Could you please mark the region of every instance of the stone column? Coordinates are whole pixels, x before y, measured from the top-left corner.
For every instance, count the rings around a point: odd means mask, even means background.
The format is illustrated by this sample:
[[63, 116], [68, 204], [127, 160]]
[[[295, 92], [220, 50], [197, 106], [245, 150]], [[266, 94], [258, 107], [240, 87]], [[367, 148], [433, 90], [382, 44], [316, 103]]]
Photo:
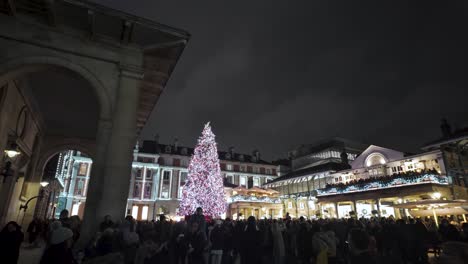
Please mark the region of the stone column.
[[87, 191], [86, 204], [84, 211], [83, 220], [81, 231], [80, 238], [77, 244], [77, 248], [84, 248], [95, 233], [102, 219], [97, 217], [98, 204], [101, 198], [101, 193], [104, 188], [103, 179], [105, 160], [112, 124], [109, 120], [105, 120], [101, 119], [98, 123], [98, 129], [97, 133], [95, 154], [93, 160], [89, 182], [89, 186]]
[[380, 203], [380, 199], [378, 198], [374, 200], [376, 201], [375, 202], [377, 209], [376, 209], [378, 213], [378, 216], [381, 217]]
[[120, 79], [113, 119], [113, 124], [106, 157], [105, 169], [103, 177], [103, 188], [101, 190], [102, 194], [98, 209], [95, 213], [100, 220], [106, 215], [109, 215], [116, 221], [123, 219], [125, 215], [125, 209], [127, 202], [129, 186], [130, 183], [129, 178], [131, 171], [133, 156], [133, 151], [136, 140], [137, 111], [139, 99], [139, 85], [140, 81], [143, 76], [142, 72], [132, 68], [121, 68]]

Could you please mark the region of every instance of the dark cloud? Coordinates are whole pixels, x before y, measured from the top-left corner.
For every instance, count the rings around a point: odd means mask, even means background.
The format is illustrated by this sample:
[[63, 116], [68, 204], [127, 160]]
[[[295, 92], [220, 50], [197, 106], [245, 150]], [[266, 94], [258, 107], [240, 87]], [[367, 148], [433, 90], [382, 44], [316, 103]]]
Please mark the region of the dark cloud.
[[467, 125], [466, 89], [468, 81], [466, 62], [468, 58], [465, 22], [467, 4], [461, 1], [352, 1], [144, 1], [101, 0], [100, 3], [188, 30], [193, 36], [142, 135], [147, 139], [158, 133], [165, 142], [176, 136], [186, 145], [194, 145], [204, 122], [211, 120], [221, 149], [233, 145], [245, 153], [258, 147], [267, 158], [280, 157], [296, 145], [331, 136], [338, 136], [413, 152], [422, 144], [439, 136], [439, 118], [445, 117], [461, 126]]

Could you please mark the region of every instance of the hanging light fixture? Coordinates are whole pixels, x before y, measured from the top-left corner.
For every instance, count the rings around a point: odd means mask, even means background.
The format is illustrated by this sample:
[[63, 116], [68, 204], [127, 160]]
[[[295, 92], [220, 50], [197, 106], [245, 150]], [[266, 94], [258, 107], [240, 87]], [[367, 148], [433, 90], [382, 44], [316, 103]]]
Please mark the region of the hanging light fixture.
[[14, 143], [11, 143], [9, 147], [4, 150], [5, 153], [8, 158], [14, 158], [21, 154], [21, 153], [17, 144], [13, 142]]

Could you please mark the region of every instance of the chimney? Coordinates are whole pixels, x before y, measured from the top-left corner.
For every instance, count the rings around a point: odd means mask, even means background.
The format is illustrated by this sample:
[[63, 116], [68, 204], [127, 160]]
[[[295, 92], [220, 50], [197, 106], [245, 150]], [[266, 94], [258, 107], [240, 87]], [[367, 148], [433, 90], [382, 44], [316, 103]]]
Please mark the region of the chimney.
[[228, 152], [229, 152], [232, 158], [234, 158], [234, 147], [232, 146], [230, 147], [229, 148]]
[[154, 136], [155, 148], [154, 150], [156, 154], [160, 153], [161, 151], [159, 144], [159, 134], [157, 134]]
[[440, 126], [442, 134], [444, 138], [448, 138], [450, 137], [452, 133], [450, 125], [449, 125], [447, 120], [444, 117], [441, 121], [441, 125]]
[[341, 158], [342, 163], [348, 165], [349, 163], [348, 156], [344, 148], [340, 156]]
[[176, 138], [175, 136], [174, 141], [174, 151], [177, 152], [179, 143], [177, 136]]
[[137, 139], [136, 144], [134, 148], [134, 153], [138, 153], [139, 151], [139, 139], [138, 141]]
[[254, 155], [257, 162], [260, 160], [260, 152], [258, 150], [254, 150], [253, 153], [253, 157]]

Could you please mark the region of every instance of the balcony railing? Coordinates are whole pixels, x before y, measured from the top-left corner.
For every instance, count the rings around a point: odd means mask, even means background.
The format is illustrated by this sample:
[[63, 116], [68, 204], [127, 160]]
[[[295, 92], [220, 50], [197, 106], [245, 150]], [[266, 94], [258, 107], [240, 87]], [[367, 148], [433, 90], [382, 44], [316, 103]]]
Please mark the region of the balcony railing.
[[433, 184], [448, 185], [448, 177], [436, 174], [421, 174], [419, 175], [394, 177], [390, 179], [381, 179], [377, 178], [372, 181], [364, 183], [358, 183], [345, 185], [341, 185], [329, 187], [322, 189], [317, 190], [317, 197], [349, 193], [362, 192], [383, 189], [423, 184]]

